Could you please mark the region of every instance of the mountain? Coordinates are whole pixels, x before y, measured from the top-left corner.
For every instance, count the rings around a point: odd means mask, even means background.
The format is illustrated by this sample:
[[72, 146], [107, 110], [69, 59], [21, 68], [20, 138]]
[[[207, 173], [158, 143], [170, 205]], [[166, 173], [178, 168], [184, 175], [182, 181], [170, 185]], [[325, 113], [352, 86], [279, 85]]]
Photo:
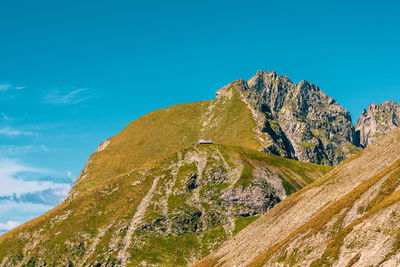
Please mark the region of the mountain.
[[306, 162], [329, 165], [334, 165], [361, 150], [353, 145], [354, 131], [349, 112], [336, 103], [333, 99], [327, 96], [316, 86], [304, 81], [294, 85], [286, 76], [277, 75], [273, 72], [259, 72], [248, 81], [238, 80], [227, 85], [217, 92], [217, 99], [192, 103], [176, 105], [149, 113], [132, 122], [118, 134], [102, 143], [95, 154], [90, 156], [67, 199], [90, 188], [98, 183], [131, 170], [150, 160], [161, 158], [171, 153], [184, 148], [202, 138], [210, 138], [219, 144], [236, 145]]
[[355, 126], [358, 141], [361, 147], [365, 147], [371, 144], [376, 141], [380, 137], [388, 133], [400, 125], [400, 104], [392, 101], [387, 101], [382, 104], [371, 104], [367, 110], [364, 109]]
[[331, 169], [330, 167], [295, 161], [282, 158], [242, 147], [222, 145], [195, 145], [173, 153], [161, 159], [147, 163], [142, 166], [99, 183], [90, 189], [77, 195], [71, 200], [67, 201], [45, 214], [7, 233], [0, 237], [0, 258], [1, 266], [27, 265], [67, 265], [71, 266], [96, 265], [155, 265], [162, 264], [170, 266], [185, 265], [195, 262], [205, 256], [283, 199], [315, 180]]
[[[297, 84], [292, 83], [288, 77], [271, 72], [258, 71], [248, 82], [243, 80], [239, 81], [239, 88], [242, 99], [247, 103], [255, 116], [260, 133], [259, 138], [263, 151], [285, 157], [308, 162], [329, 165], [336, 165], [346, 158], [361, 150], [354, 145], [355, 130], [351, 120], [350, 113], [342, 107], [332, 98], [328, 96], [314, 84], [304, 81]], [[224, 88], [217, 92], [217, 96], [224, 96]]]
[[[29, 265], [133, 265], [161, 265], [176, 266], [194, 263], [215, 250], [225, 241], [232, 240], [201, 263], [206, 265], [220, 260], [221, 251], [232, 256], [227, 262], [242, 262], [231, 255], [230, 248], [240, 247], [240, 243], [248, 244], [251, 251], [240, 248], [249, 260], [261, 255], [261, 249], [287, 235], [292, 228], [300, 225], [334, 203], [368, 175], [391, 163], [390, 153], [379, 159], [367, 153], [375, 149], [377, 157], [382, 154], [375, 144], [355, 156], [361, 149], [360, 134], [356, 135], [349, 112], [307, 80], [294, 85], [287, 77], [271, 72], [258, 71], [249, 81], [237, 80], [217, 90], [217, 99], [176, 105], [149, 113], [132, 122], [116, 135], [102, 142], [88, 160], [64, 202], [49, 212], [5, 234], [0, 237], [0, 266]], [[210, 145], [196, 145], [197, 139], [210, 138], [215, 142]], [[272, 231], [269, 241], [263, 240], [269, 230], [264, 231], [266, 221]], [[257, 225], [261, 227], [260, 236], [250, 230]], [[337, 213], [329, 214], [320, 221], [336, 218]], [[390, 179], [388, 193], [397, 184]], [[332, 166], [344, 161], [331, 172]], [[282, 261], [294, 258], [289, 254]], [[387, 144], [377, 140], [382, 148]], [[265, 213], [263, 218], [255, 220]]]
[[99, 145], [97, 152], [91, 155], [69, 194], [68, 199], [94, 186], [99, 182], [103, 182], [116, 176], [130, 171], [149, 161], [159, 159], [184, 148], [202, 138], [211, 138], [215, 143], [242, 146], [257, 150], [260, 146], [255, 138], [255, 134], [252, 130], [255, 126], [251, 112], [240, 98], [237, 83], [233, 82], [227, 86], [227, 97], [206, 101], [176, 105], [151, 112], [130, 123], [118, 134]]
[[290, 196], [270, 210], [262, 217], [251, 224], [209, 256], [194, 266], [290, 266], [398, 266], [400, 262], [400, 178], [400, 129], [396, 129], [389, 134], [384, 136], [355, 156], [343, 162], [333, 170], [315, 182]]

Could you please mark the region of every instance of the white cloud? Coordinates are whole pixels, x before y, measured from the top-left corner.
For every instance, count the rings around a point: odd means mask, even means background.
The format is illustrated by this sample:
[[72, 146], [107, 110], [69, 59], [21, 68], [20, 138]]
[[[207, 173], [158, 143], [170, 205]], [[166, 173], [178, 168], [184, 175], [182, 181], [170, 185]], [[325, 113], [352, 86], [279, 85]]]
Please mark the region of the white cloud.
[[1, 113], [0, 116], [1, 116], [3, 121], [13, 121], [13, 118], [6, 115], [7, 114]]
[[20, 225], [22, 223], [15, 221], [8, 221], [5, 223], [0, 222], [0, 233], [8, 231]]
[[35, 146], [37, 145], [0, 145], [0, 155], [6, 156], [7, 155], [20, 155], [35, 152], [47, 152], [49, 151], [48, 147], [42, 144], [42, 145]]
[[12, 128], [7, 126], [7, 127], [0, 128], [0, 135], [4, 135], [9, 137], [22, 136], [33, 135], [37, 135], [37, 133], [36, 132], [28, 131], [23, 131], [15, 129]]
[[71, 171], [67, 171], [67, 177], [71, 179], [71, 181], [75, 181], [76, 178]]
[[23, 223], [36, 217], [48, 211], [54, 207], [54, 204], [51, 205], [47, 204], [39, 203], [19, 202], [7, 200], [0, 200], [0, 223], [3, 223], [3, 229], [0, 229], [0, 235], [10, 230], [11, 230], [12, 226], [17, 227], [16, 223], [8, 223], [9, 221], [14, 222], [19, 222]]
[[53, 193], [60, 196], [67, 193], [71, 186], [69, 183], [58, 183], [49, 179], [45, 180], [32, 180], [32, 178], [28, 180], [25, 178], [32, 177], [36, 175], [46, 175], [53, 173], [49, 170], [36, 168], [28, 166], [24, 164], [18, 163], [16, 160], [4, 159], [0, 159], [0, 196], [10, 196], [14, 195], [17, 197], [30, 193], [34, 193], [43, 191], [48, 190], [54, 191]]
[[44, 145], [40, 145], [40, 149], [45, 152], [48, 152], [49, 151], [48, 147]]
[[[0, 235], [14, 228], [20, 224], [19, 222], [25, 222], [44, 213], [58, 204], [64, 199], [71, 187], [72, 182], [71, 178], [73, 173], [69, 172], [61, 174], [47, 169], [33, 167], [15, 160], [6, 158], [0, 158]], [[62, 177], [56, 178], [61, 175]]]
[[45, 100], [47, 103], [54, 104], [77, 104], [91, 98], [91, 97], [88, 93], [88, 89], [86, 88], [80, 88], [71, 91], [67, 93], [63, 93], [59, 90], [53, 90], [50, 92], [45, 96]]
[[5, 92], [3, 91], [14, 90], [21, 90], [27, 87], [21, 86], [16, 86], [10, 83], [2, 83], [4, 84], [0, 84], [0, 93], [1, 91]]
[[4, 83], [6, 84], [0, 84], [0, 91], [6, 91], [12, 88], [12, 84], [8, 83]]
[[31, 145], [18, 146], [14, 145], [0, 145], [0, 151], [2, 155], [13, 155], [24, 154], [28, 153], [32, 151], [34, 147]]

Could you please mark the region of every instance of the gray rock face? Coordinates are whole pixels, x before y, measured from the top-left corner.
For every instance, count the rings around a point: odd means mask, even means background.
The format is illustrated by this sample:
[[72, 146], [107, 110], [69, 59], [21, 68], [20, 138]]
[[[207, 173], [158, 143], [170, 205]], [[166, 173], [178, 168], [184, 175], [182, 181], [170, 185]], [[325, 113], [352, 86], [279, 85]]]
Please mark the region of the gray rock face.
[[[252, 216], [263, 214], [268, 210], [287, 197], [286, 192], [282, 185], [282, 181], [276, 173], [258, 170], [254, 170], [252, 181], [248, 186], [228, 186], [234, 179], [231, 173], [221, 166], [205, 169], [202, 177], [195, 173], [190, 173], [181, 179], [181, 187], [176, 189], [173, 194], [182, 199], [189, 199], [186, 203], [188, 209], [182, 210], [181, 208], [172, 210], [167, 216], [158, 217], [151, 222], [147, 224], [142, 225], [141, 230], [152, 231], [177, 236], [185, 233], [204, 232], [220, 224], [225, 224], [229, 223], [228, 218], [236, 218]], [[199, 203], [203, 203], [207, 208], [202, 207]]]
[[365, 108], [355, 125], [356, 133], [356, 141], [361, 147], [365, 147], [371, 144], [376, 141], [379, 137], [388, 133], [400, 125], [400, 104], [392, 101], [387, 101], [382, 104], [371, 104], [366, 111]]
[[[274, 71], [267, 72], [259, 71], [249, 81], [239, 80], [238, 84], [242, 95], [249, 105], [254, 108], [263, 120], [263, 126], [261, 130], [264, 134], [265, 141], [261, 146], [262, 151], [284, 157], [302, 161], [328, 165], [336, 165], [359, 150], [355, 145], [355, 132], [350, 113], [336, 102], [333, 98], [328, 96], [315, 85], [306, 81], [295, 84], [286, 76], [278, 75]], [[223, 90], [216, 93], [219, 97], [223, 96]]]

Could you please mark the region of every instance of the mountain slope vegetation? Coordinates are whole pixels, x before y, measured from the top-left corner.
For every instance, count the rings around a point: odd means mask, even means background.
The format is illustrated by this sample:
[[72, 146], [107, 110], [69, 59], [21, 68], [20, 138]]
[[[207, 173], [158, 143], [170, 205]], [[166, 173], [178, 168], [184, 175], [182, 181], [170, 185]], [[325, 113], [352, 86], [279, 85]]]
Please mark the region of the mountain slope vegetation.
[[11, 231], [0, 237], [0, 257], [2, 266], [27, 265], [97, 265], [101, 264], [134, 266], [150, 264], [162, 264], [170, 266], [188, 265], [205, 256], [283, 199], [315, 180], [331, 169], [331, 167], [299, 162], [236, 146], [218, 145], [197, 145], [175, 152], [164, 158], [115, 177], [97, 185], [41, 216]]
[[101, 149], [90, 157], [84, 169], [74, 185], [70, 197], [84, 191], [100, 182], [124, 173], [142, 165], [143, 163], [163, 157], [178, 150], [182, 149], [204, 137], [211, 138], [214, 142], [229, 145], [237, 145], [258, 150], [259, 146], [253, 131], [255, 124], [250, 111], [240, 98], [235, 83], [231, 83], [229, 87], [229, 93], [226, 98], [176, 105], [149, 113], [131, 123], [117, 135], [105, 141], [105, 145], [101, 146]]
[[312, 266], [397, 266], [400, 262], [399, 236], [400, 226], [400, 156], [398, 152], [400, 148], [400, 129], [396, 129], [390, 134], [383, 137], [360, 153], [350, 159], [345, 161], [323, 177], [292, 195], [277, 205], [261, 218], [247, 227], [233, 238], [225, 243], [215, 252], [200, 262], [195, 266], [209, 266], [213, 265], [224, 266], [274, 266], [289, 265]]

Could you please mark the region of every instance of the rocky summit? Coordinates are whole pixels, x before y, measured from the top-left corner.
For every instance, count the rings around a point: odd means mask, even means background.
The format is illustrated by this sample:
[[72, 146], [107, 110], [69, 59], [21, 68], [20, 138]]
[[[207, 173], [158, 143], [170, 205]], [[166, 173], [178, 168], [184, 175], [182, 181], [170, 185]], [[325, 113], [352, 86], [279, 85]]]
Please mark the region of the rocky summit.
[[400, 104], [392, 101], [387, 101], [382, 104], [371, 104], [368, 109], [363, 111], [357, 122], [355, 126], [356, 132], [356, 138], [361, 147], [365, 147], [371, 144], [376, 141], [380, 137], [388, 133], [400, 125]]
[[[328, 96], [316, 85], [305, 81], [295, 84], [287, 76], [279, 75], [272, 71], [268, 72], [259, 71], [249, 81], [241, 80], [237, 82], [243, 100], [252, 111], [258, 127], [258, 138], [262, 146], [262, 151], [288, 158], [327, 165], [336, 165], [359, 150], [355, 145], [355, 132], [350, 113], [336, 102], [333, 98]], [[218, 97], [224, 96], [227, 86], [216, 92]]]

